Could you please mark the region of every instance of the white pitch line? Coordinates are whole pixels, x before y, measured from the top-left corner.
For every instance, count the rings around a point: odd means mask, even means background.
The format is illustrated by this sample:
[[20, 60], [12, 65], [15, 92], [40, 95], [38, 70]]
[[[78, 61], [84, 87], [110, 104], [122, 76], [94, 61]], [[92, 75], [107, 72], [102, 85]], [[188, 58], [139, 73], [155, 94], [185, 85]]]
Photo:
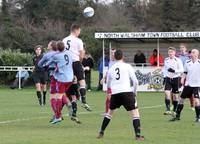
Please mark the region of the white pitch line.
[[[24, 118], [12, 120], [0, 121], [0, 124], [5, 124], [18, 122], [25, 121], [35, 120], [38, 119], [36, 120], [41, 119], [45, 119], [50, 117], [48, 116], [40, 116], [42, 117], [38, 117]], [[162, 107], [164, 105], [156, 105], [154, 106], [149, 106], [138, 108], [141, 109], [150, 109]], [[93, 112], [82, 112], [78, 113], [79, 115], [92, 114], [98, 114], [103, 112], [101, 111], [97, 111]]]
[[157, 105], [153, 106], [148, 106], [140, 108], [138, 109], [147, 109], [158, 108], [163, 106], [165, 105]]

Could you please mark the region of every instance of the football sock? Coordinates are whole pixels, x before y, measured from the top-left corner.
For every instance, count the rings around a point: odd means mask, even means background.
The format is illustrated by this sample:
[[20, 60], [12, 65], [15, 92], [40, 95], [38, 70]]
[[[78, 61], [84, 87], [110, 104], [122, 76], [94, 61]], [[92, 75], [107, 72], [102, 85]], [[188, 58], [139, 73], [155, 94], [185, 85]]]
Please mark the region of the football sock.
[[83, 102], [85, 105], [86, 101], [86, 89], [84, 88], [80, 88], [80, 92], [82, 104]]
[[63, 107], [64, 105], [68, 106], [68, 101], [65, 95], [63, 95], [62, 98], [62, 103]]
[[200, 106], [195, 106], [196, 118], [200, 118]]
[[183, 104], [178, 104], [176, 112], [176, 117], [178, 117], [179, 118], [182, 110], [184, 106]]
[[110, 103], [110, 99], [108, 98], [106, 98], [105, 109], [106, 114], [107, 113], [109, 109]]
[[176, 112], [178, 104], [178, 101], [173, 101], [173, 111]]
[[41, 96], [42, 96], [40, 91], [37, 91], [37, 95], [40, 106], [41, 104]]
[[46, 91], [43, 91], [43, 103], [45, 106], [46, 102]]
[[61, 117], [62, 105], [62, 99], [57, 99], [57, 105], [56, 118], [60, 118]]
[[165, 98], [166, 110], [169, 111], [170, 111], [170, 99]]
[[76, 101], [72, 101], [72, 116], [76, 117], [77, 108], [77, 104]]
[[51, 106], [54, 113], [54, 115], [56, 115], [57, 109], [57, 100], [54, 98], [52, 98], [51, 101]]
[[133, 125], [136, 137], [139, 137], [141, 132], [140, 123], [140, 118], [138, 117], [134, 117], [133, 120]]
[[111, 117], [108, 113], [104, 118], [101, 126], [101, 131], [99, 132], [104, 132], [104, 131], [108, 125], [111, 119]]

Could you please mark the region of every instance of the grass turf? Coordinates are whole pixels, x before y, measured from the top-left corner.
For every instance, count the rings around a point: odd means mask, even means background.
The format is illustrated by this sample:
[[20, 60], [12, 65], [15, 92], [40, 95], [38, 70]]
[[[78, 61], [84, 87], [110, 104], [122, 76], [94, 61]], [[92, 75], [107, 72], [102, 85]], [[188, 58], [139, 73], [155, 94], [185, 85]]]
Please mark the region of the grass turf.
[[[104, 110], [105, 93], [96, 91], [88, 92], [88, 102], [91, 106], [93, 110], [92, 112], [87, 112], [79, 106], [79, 112], [78, 116], [83, 124], [79, 125], [73, 122], [66, 116], [67, 112], [66, 108], [63, 109], [64, 119], [60, 124], [53, 125], [48, 122], [52, 115], [49, 103], [44, 107], [40, 107], [37, 102], [35, 91], [33, 88], [26, 88], [22, 90], [11, 90], [4, 87], [0, 89], [0, 144], [71, 144], [69, 143], [78, 144], [92, 144], [96, 143], [101, 144], [126, 144], [135, 143], [131, 119], [123, 107], [116, 112], [110, 124], [106, 130], [104, 138], [100, 140], [96, 139], [102, 120], [102, 114]], [[140, 143], [149, 144], [178, 144], [176, 143], [186, 144], [190, 143], [195, 144], [199, 143], [199, 137], [200, 123], [194, 123], [195, 112], [190, 109], [187, 101], [183, 111], [181, 121], [177, 122], [169, 122], [170, 116], [163, 116], [164, 108], [164, 103], [163, 93], [138, 93], [138, 101], [141, 115], [142, 133], [145, 137], [145, 141]]]

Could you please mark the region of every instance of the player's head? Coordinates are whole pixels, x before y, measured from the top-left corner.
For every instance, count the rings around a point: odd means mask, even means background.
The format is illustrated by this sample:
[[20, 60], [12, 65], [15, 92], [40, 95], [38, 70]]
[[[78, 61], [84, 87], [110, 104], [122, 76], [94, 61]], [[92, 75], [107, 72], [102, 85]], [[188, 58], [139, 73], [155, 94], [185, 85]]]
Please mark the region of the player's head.
[[180, 50], [183, 54], [184, 53], [187, 51], [187, 44], [185, 43], [181, 43], [180, 46]]
[[48, 45], [48, 49], [50, 50], [57, 51], [57, 44], [56, 43], [58, 42], [54, 41], [50, 41]]
[[57, 47], [58, 51], [62, 52], [65, 48], [65, 46], [63, 42], [62, 41], [58, 41], [56, 45], [57, 45]]
[[173, 58], [175, 56], [176, 52], [176, 48], [174, 47], [169, 47], [168, 50], [168, 54], [170, 58]]
[[192, 60], [194, 60], [198, 59], [199, 54], [199, 50], [195, 49], [194, 48], [191, 52], [191, 56]]
[[114, 54], [114, 58], [118, 61], [119, 60], [123, 60], [123, 56], [124, 58], [122, 50], [118, 49], [117, 49]]
[[42, 54], [42, 46], [40, 45], [36, 45], [38, 46], [35, 46], [34, 50], [36, 55], [38, 56]]
[[80, 25], [76, 24], [72, 24], [70, 30], [71, 34], [75, 35], [77, 38], [80, 34], [81, 30]]

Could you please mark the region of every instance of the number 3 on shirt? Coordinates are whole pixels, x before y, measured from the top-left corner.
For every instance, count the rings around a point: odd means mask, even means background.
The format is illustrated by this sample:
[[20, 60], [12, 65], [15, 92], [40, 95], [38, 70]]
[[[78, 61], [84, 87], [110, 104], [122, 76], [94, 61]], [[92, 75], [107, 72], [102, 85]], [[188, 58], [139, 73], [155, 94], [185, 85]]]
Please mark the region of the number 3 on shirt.
[[119, 80], [120, 78], [120, 69], [118, 68], [115, 69], [116, 73], [116, 80]]
[[71, 46], [70, 45], [71, 40], [69, 40], [68, 39], [67, 44], [66, 50], [69, 50]]

